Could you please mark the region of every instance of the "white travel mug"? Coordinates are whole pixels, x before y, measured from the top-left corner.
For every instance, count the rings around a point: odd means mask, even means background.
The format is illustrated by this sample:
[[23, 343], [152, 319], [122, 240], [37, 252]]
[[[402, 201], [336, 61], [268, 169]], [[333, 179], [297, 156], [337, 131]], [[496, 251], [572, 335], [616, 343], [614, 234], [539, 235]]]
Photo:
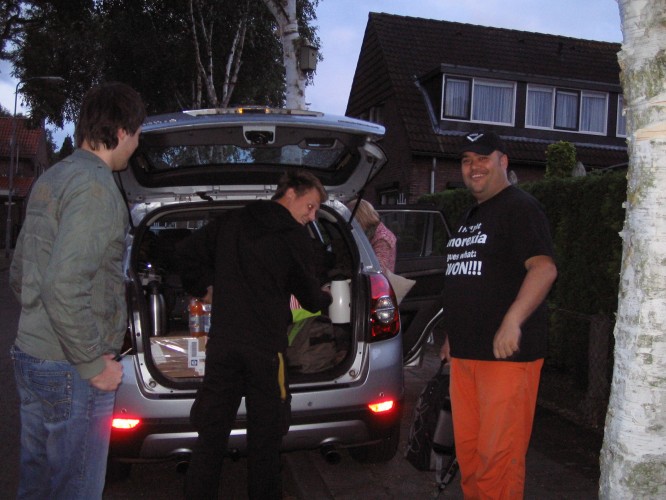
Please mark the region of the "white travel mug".
[[351, 306], [350, 289], [351, 279], [346, 280], [335, 280], [331, 282], [331, 288], [332, 302], [329, 307], [329, 316], [332, 323], [342, 324], [343, 323], [349, 323], [351, 316]]

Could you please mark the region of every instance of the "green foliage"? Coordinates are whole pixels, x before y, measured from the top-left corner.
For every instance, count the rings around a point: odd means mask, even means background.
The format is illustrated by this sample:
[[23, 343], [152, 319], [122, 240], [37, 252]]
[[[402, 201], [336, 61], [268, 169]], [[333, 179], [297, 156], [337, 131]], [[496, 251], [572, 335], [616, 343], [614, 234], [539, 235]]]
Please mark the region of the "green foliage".
[[[234, 83], [230, 104], [256, 104], [280, 106], [284, 103], [284, 69], [280, 41], [276, 34], [276, 22], [262, 0], [194, 0], [196, 22], [203, 21], [210, 35], [210, 54], [206, 49], [201, 32], [197, 32], [198, 48], [195, 44], [188, 1], [176, 0], [56, 0], [47, 2], [23, 1], [22, 18], [11, 58], [16, 78], [24, 81], [34, 76], [55, 75], [63, 77], [66, 82], [48, 93], [44, 85], [25, 86], [22, 95], [35, 113], [59, 126], [66, 122], [75, 122], [82, 96], [95, 83], [106, 80], [122, 81], [137, 89], [144, 99], [149, 114], [211, 106], [205, 93], [200, 91], [202, 84], [197, 67], [196, 49], [201, 55], [201, 62], [212, 76], [218, 99], [222, 96], [226, 63], [242, 18], [247, 20], [247, 28], [238, 78]], [[315, 8], [320, 0], [297, 0], [300, 33], [318, 47]]]
[[545, 175], [546, 179], [551, 178], [562, 178], [571, 177], [572, 172], [576, 164], [576, 150], [574, 145], [565, 141], [559, 141], [548, 146], [546, 150], [546, 170]]
[[0, 59], [5, 59], [7, 55], [6, 50], [8, 45], [15, 40], [16, 33], [20, 26], [21, 20], [21, 0], [0, 0]]
[[57, 161], [65, 158], [74, 152], [74, 146], [72, 138], [68, 135], [64, 139], [60, 149], [57, 154]]
[[475, 201], [475, 199], [467, 189], [454, 189], [422, 196], [418, 201], [424, 203], [433, 204], [443, 209], [447, 222], [452, 231], [454, 230], [464, 214]]
[[[617, 306], [622, 247], [622, 241], [619, 235], [624, 223], [627, 182], [625, 172], [620, 171], [583, 177], [553, 178], [519, 186], [539, 200], [543, 205], [550, 223], [555, 248], [558, 271], [558, 278], [549, 297], [551, 312], [550, 323], [548, 364], [572, 374], [579, 385], [584, 386], [587, 381], [589, 316], [600, 313], [614, 319]], [[456, 223], [465, 211], [464, 205], [470, 206], [475, 200], [463, 189], [424, 196], [421, 200], [433, 203], [440, 208]]]

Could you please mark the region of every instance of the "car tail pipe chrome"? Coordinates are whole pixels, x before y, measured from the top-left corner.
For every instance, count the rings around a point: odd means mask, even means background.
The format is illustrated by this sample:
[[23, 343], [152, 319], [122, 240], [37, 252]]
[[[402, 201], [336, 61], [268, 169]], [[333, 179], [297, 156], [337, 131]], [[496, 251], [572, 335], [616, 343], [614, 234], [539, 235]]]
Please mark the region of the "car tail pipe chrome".
[[327, 463], [335, 465], [340, 463], [342, 458], [340, 452], [336, 446], [332, 444], [328, 443], [321, 446], [320, 448], [320, 452], [326, 461]]
[[185, 474], [187, 472], [191, 458], [191, 453], [180, 453], [175, 456], [176, 466], [176, 471], [181, 474]]

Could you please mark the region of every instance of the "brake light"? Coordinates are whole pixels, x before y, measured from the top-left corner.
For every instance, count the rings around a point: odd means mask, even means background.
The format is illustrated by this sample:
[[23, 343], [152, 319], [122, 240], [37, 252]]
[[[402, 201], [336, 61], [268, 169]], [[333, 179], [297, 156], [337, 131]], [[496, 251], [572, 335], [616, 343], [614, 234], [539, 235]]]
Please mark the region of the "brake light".
[[389, 400], [378, 403], [369, 404], [368, 407], [373, 413], [384, 413], [392, 410], [395, 405], [393, 400]]
[[387, 278], [381, 274], [369, 274], [370, 284], [371, 303], [370, 314], [371, 331], [370, 342], [391, 338], [397, 335], [400, 330], [400, 317], [395, 294]]
[[115, 429], [130, 430], [136, 428], [141, 423], [140, 419], [118, 418], [114, 418], [112, 421], [112, 428]]

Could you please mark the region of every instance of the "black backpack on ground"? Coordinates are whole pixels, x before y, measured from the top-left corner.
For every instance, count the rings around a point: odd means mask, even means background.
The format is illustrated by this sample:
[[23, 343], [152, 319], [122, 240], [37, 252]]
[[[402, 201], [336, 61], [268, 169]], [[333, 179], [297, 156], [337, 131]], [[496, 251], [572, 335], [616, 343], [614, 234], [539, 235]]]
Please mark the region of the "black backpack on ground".
[[421, 393], [415, 406], [412, 423], [410, 430], [405, 457], [416, 469], [424, 471], [436, 471], [436, 479], [440, 492], [454, 479], [458, 469], [453, 438], [453, 430], [449, 392], [449, 366], [442, 362], [437, 372], [427, 384]]

